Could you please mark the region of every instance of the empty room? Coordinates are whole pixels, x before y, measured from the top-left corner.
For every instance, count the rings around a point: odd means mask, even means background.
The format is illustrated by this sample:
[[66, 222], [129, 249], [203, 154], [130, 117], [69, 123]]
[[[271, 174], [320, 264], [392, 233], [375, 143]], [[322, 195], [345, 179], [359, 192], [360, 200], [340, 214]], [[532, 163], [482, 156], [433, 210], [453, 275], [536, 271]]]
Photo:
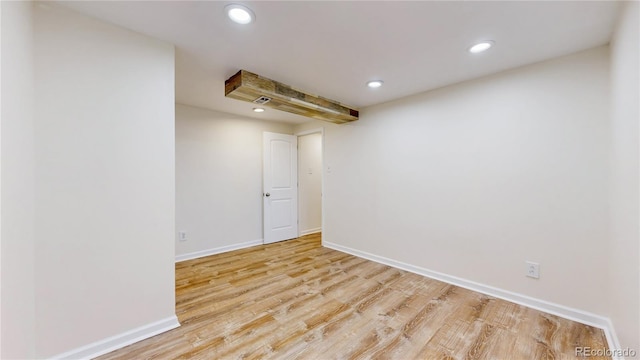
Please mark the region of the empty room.
[[640, 2], [634, 1], [0, 1], [0, 359], [640, 359]]

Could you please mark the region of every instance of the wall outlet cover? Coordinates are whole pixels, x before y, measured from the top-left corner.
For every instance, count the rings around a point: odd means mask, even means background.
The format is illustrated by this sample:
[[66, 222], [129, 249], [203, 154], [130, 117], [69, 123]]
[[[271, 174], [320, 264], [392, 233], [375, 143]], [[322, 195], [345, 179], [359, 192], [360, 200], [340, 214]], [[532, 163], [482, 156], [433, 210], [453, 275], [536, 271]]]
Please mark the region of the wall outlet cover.
[[526, 261], [526, 276], [529, 277], [536, 279], [539, 279], [540, 275], [539, 272], [540, 264], [538, 263], [533, 262], [529, 261]]

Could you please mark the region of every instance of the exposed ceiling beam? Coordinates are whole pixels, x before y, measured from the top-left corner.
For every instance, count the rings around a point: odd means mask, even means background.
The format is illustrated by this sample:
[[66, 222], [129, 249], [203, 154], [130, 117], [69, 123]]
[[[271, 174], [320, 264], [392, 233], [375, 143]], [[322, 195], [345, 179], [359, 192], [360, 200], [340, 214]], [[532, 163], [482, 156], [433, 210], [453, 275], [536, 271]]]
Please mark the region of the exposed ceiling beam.
[[287, 85], [258, 75], [245, 70], [240, 70], [225, 82], [225, 96], [236, 99], [254, 103], [260, 106], [266, 106], [279, 110], [334, 123], [340, 124], [358, 120], [359, 111], [343, 105], [336, 101], [317, 96], [304, 93]]

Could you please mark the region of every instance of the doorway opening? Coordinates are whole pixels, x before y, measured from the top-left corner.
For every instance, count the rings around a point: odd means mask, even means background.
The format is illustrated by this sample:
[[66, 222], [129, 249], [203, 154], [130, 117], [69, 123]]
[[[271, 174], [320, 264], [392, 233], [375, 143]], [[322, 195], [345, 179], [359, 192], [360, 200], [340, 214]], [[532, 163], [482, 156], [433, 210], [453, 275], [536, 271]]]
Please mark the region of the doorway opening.
[[303, 236], [323, 232], [323, 152], [324, 134], [323, 127], [302, 132], [296, 133], [298, 140], [298, 226], [299, 236]]
[[324, 134], [323, 127], [290, 135], [277, 133], [263, 132], [263, 243], [266, 244], [296, 238], [302, 236], [319, 233], [323, 230], [323, 152]]

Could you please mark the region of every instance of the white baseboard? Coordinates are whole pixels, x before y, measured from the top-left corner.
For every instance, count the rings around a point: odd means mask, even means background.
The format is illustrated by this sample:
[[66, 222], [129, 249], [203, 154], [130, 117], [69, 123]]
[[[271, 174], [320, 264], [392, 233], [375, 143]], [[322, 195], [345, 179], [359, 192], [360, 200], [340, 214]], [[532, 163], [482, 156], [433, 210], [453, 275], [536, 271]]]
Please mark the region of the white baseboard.
[[236, 250], [254, 246], [263, 244], [263, 239], [259, 239], [255, 240], [249, 241], [244, 242], [205, 250], [194, 252], [178, 255], [175, 258], [175, 262], [180, 262], [193, 259]]
[[305, 230], [301, 230], [300, 232], [300, 236], [310, 235], [311, 234], [318, 233], [322, 231], [322, 228], [320, 227], [316, 227], [318, 228], [314, 228]]
[[621, 349], [610, 319], [602, 316], [535, 298], [525, 295], [505, 290], [482, 284], [461, 278], [445, 274], [373, 254], [333, 243], [323, 241], [322, 245], [326, 247], [386, 265], [447, 283], [505, 300], [561, 317], [574, 321], [599, 328], [603, 330], [606, 336], [608, 343], [610, 349]]
[[[613, 324], [609, 318], [607, 318], [607, 326], [602, 328], [604, 332], [610, 349], [622, 349], [621, 345], [618, 338], [614, 328]], [[611, 360], [624, 360], [624, 357], [613, 356]]]
[[134, 343], [154, 336], [159, 334], [176, 328], [180, 326], [177, 318], [175, 315], [165, 319], [139, 327], [117, 335], [110, 337], [52, 357], [52, 359], [91, 359]]

